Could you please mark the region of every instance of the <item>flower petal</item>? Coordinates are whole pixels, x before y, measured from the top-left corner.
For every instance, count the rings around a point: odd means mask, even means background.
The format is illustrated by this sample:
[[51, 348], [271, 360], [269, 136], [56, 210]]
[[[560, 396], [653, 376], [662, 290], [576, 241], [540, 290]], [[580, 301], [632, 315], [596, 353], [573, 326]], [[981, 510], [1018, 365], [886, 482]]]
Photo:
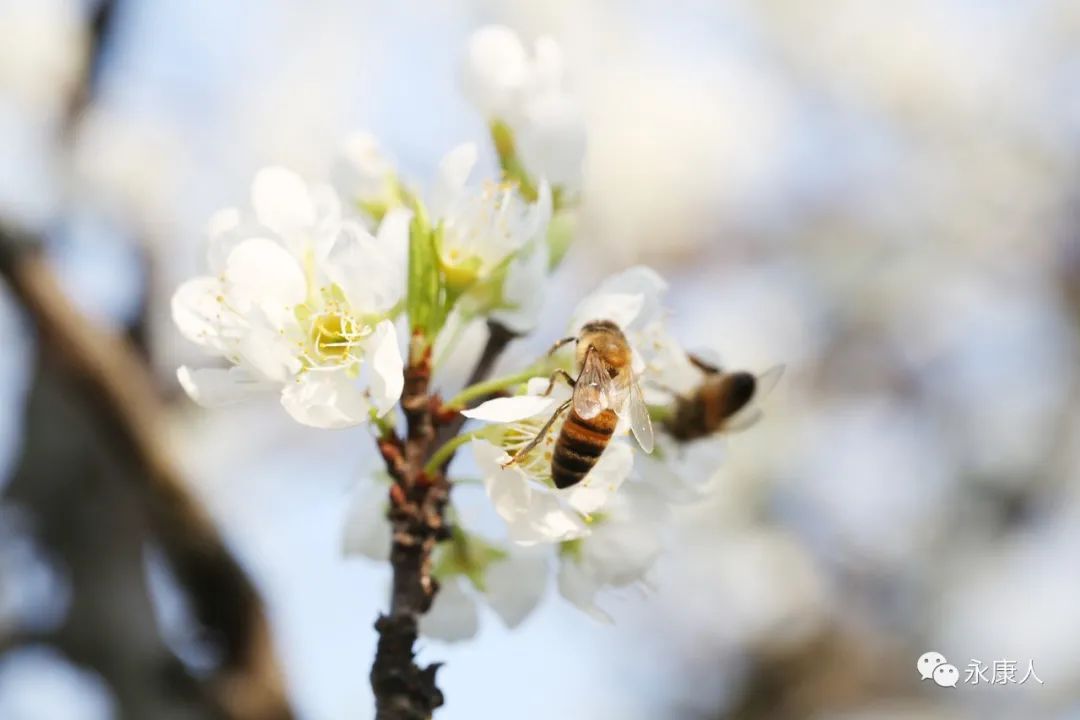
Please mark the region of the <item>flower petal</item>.
[[238, 365], [248, 369], [256, 376], [280, 383], [291, 381], [301, 368], [301, 363], [295, 352], [295, 348], [265, 317], [262, 312], [257, 309], [248, 315], [248, 321], [241, 334], [232, 343], [230, 356], [235, 358]]
[[620, 293], [594, 293], [583, 300], [574, 311], [571, 327], [571, 334], [577, 334], [586, 323], [597, 320], [611, 320], [624, 329], [638, 317], [644, 307], [645, 299], [642, 294]]
[[600, 511], [612, 498], [629, 475], [633, 467], [634, 453], [630, 446], [621, 442], [613, 442], [606, 449], [596, 464], [579, 484], [563, 490], [557, 491], [568, 503], [571, 507], [583, 514], [587, 515]]
[[564, 559], [560, 564], [557, 579], [557, 585], [560, 593], [563, 597], [598, 621], [608, 624], [612, 624], [613, 620], [611, 616], [596, 606], [594, 600], [599, 588], [598, 584], [583, 568], [580, 564], [572, 560]]
[[531, 545], [539, 543], [559, 543], [584, 537], [590, 534], [590, 530], [579, 514], [564, 507], [553, 494], [542, 492], [533, 492], [530, 504], [526, 510], [507, 520], [510, 539], [519, 545]]
[[182, 388], [193, 401], [204, 407], [212, 408], [236, 403], [274, 388], [273, 384], [259, 381], [246, 371], [238, 367], [193, 369], [182, 365], [177, 371], [177, 378]]
[[385, 320], [377, 325], [373, 334], [366, 344], [371, 357], [371, 369], [370, 388], [371, 400], [377, 415], [381, 417], [395, 405], [402, 394], [404, 382], [404, 363], [398, 343], [396, 330], [393, 321]]
[[553, 398], [534, 395], [523, 395], [489, 400], [474, 408], [462, 411], [462, 415], [468, 418], [492, 422], [507, 423], [521, 420], [532, 417], [551, 410], [556, 402]]
[[473, 440], [472, 445], [477, 464], [484, 479], [485, 488], [494, 508], [507, 524], [509, 536], [514, 543], [529, 545], [542, 542], [560, 542], [589, 535], [589, 528], [581, 517], [574, 511], [563, 505], [553, 493], [533, 488], [523, 470], [519, 466], [502, 467], [501, 463], [509, 461], [509, 455], [489, 442], [482, 440]]
[[660, 452], [640, 457], [640, 475], [645, 483], [656, 490], [667, 502], [674, 504], [687, 504], [699, 501], [709, 496], [716, 488], [719, 483], [725, 452], [726, 441], [722, 435], [703, 439], [691, 443], [679, 444], [664, 433], [657, 436], [657, 447]]
[[544, 286], [548, 276], [548, 255], [546, 243], [538, 243], [531, 253], [517, 258], [510, 264], [503, 285], [502, 293], [504, 307], [491, 313], [490, 318], [519, 335], [523, 335], [533, 330], [539, 321], [545, 298]]
[[[667, 288], [667, 283], [653, 270], [645, 266], [635, 266], [613, 276], [604, 281], [579, 307], [574, 314], [574, 318], [582, 323], [601, 316], [596, 314], [599, 310], [623, 316], [629, 308], [625, 299], [628, 295], [640, 297], [640, 305], [635, 313], [628, 317], [608, 317], [625, 328], [634, 322], [639, 328], [662, 317], [661, 297]], [[589, 306], [588, 312], [594, 313], [593, 317], [579, 317], [584, 306]], [[610, 304], [610, 309], [603, 307]]]
[[228, 343], [223, 336], [223, 325], [231, 319], [235, 320], [223, 304], [224, 286], [218, 278], [201, 275], [182, 284], [176, 291], [171, 300], [171, 307], [173, 319], [178, 329], [185, 338], [201, 346], [224, 353]]
[[394, 295], [398, 299], [404, 297], [407, 279], [409, 236], [410, 225], [412, 218], [412, 211], [402, 208], [397, 208], [387, 213], [380, 224], [376, 236], [377, 243], [390, 262], [394, 269], [392, 275], [384, 279], [390, 286]]
[[355, 312], [376, 314], [387, 312], [399, 302], [402, 297], [404, 270], [378, 241], [357, 223], [349, 222], [341, 225], [325, 261], [320, 264], [322, 270], [331, 281], [341, 287], [351, 307]]
[[440, 161], [437, 181], [432, 193], [431, 211], [434, 217], [444, 216], [464, 189], [469, 176], [476, 163], [478, 154], [477, 146], [473, 143], [464, 143], [455, 147]]
[[548, 576], [547, 554], [525, 550], [514, 551], [504, 560], [489, 565], [484, 577], [485, 595], [487, 602], [509, 628], [516, 628], [538, 605], [546, 588]]
[[531, 495], [527, 479], [516, 467], [504, 468], [500, 465], [510, 459], [509, 455], [495, 445], [483, 440], [473, 440], [471, 444], [478, 467], [484, 478], [485, 489], [497, 513], [505, 519], [515, 517], [527, 509]]
[[463, 71], [462, 85], [464, 94], [489, 120], [499, 117], [504, 117], [514, 109], [518, 91], [527, 79], [529, 67], [529, 60], [524, 45], [512, 29], [499, 25], [489, 25], [475, 31], [469, 39]]
[[307, 289], [305, 276], [296, 259], [284, 248], [274, 241], [264, 238], [250, 238], [238, 244], [226, 258], [225, 274], [229, 298], [242, 308], [252, 305], [260, 307], [275, 328], [282, 328], [293, 319], [293, 308], [304, 301]]
[[444, 583], [436, 595], [429, 611], [420, 617], [419, 630], [426, 637], [447, 642], [458, 642], [475, 637], [479, 627], [478, 611], [475, 600], [466, 593], [459, 578], [453, 578]]
[[337, 183], [349, 201], [362, 201], [377, 200], [384, 191], [388, 182], [393, 178], [395, 172], [393, 164], [383, 151], [374, 135], [369, 132], [360, 131], [349, 134], [341, 148], [341, 157], [335, 172]]
[[387, 561], [390, 555], [392, 530], [386, 517], [387, 499], [387, 485], [373, 479], [362, 481], [354, 492], [346, 519], [343, 537], [343, 550], [346, 555], [361, 555], [376, 561]]
[[562, 48], [554, 38], [548, 35], [538, 37], [534, 44], [534, 61], [533, 73], [530, 79], [534, 86], [538, 89], [551, 91], [556, 89], [561, 85], [564, 71], [564, 62]]
[[234, 207], [220, 209], [212, 215], [207, 225], [207, 232], [210, 240], [207, 254], [209, 267], [212, 273], [218, 274], [224, 271], [225, 260], [236, 245], [243, 240], [257, 233], [254, 228], [244, 227], [243, 218], [239, 209]]
[[314, 427], [333, 429], [358, 425], [368, 420], [370, 405], [362, 390], [356, 382], [348, 378], [343, 371], [327, 372], [310, 372], [285, 385], [281, 397], [282, 404], [292, 417], [302, 424]]
[[523, 106], [523, 121], [517, 137], [519, 150], [523, 163], [533, 174], [542, 176], [555, 185], [563, 188], [576, 189], [580, 184], [587, 145], [585, 122], [578, 105], [567, 95], [561, 92], [545, 92], [529, 99]]
[[316, 221], [316, 209], [309, 192], [307, 183], [297, 174], [283, 167], [274, 166], [261, 169], [255, 177], [252, 188], [252, 204], [257, 218], [259, 222], [285, 238], [293, 237], [305, 229], [313, 227]]

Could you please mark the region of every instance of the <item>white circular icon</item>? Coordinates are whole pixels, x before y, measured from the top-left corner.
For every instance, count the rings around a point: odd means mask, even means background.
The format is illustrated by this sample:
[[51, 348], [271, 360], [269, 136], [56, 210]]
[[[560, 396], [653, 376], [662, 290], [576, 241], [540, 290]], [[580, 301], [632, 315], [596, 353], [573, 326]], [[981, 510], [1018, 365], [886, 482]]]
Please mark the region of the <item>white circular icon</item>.
[[959, 680], [959, 674], [956, 666], [945, 663], [937, 666], [933, 672], [933, 679], [940, 687], [955, 687]]
[[942, 654], [934, 651], [930, 651], [923, 654], [917, 661], [917, 668], [923, 680], [931, 679], [934, 675], [935, 669], [941, 665], [946, 664], [947, 660]]

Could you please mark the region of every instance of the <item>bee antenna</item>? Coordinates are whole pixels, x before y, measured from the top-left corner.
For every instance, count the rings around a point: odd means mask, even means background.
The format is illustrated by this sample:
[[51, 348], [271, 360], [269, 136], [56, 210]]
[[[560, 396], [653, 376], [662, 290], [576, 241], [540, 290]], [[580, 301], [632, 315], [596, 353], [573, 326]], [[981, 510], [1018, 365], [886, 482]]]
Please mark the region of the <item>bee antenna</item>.
[[553, 354], [562, 347], [569, 343], [576, 342], [580, 339], [576, 336], [569, 336], [556, 341], [548, 351], [547, 355], [551, 355]]

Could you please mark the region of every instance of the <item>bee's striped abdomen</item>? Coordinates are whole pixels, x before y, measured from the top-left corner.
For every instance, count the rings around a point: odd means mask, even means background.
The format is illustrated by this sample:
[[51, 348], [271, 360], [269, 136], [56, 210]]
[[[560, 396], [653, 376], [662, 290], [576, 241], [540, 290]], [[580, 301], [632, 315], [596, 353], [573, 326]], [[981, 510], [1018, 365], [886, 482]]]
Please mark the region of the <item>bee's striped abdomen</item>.
[[610, 441], [618, 420], [616, 413], [607, 409], [592, 419], [583, 419], [572, 409], [557, 439], [552, 459], [552, 477], [556, 487], [562, 489], [579, 483], [596, 463]]
[[668, 429], [676, 439], [686, 441], [704, 437], [722, 429], [725, 422], [742, 409], [753, 399], [756, 389], [756, 378], [747, 371], [710, 375], [691, 395], [677, 400], [674, 417], [668, 423]]
[[708, 433], [719, 431], [723, 423], [748, 404], [753, 397], [756, 387], [756, 379], [752, 374], [745, 372], [735, 372], [722, 375], [713, 383], [708, 383], [701, 389], [705, 402], [705, 426]]

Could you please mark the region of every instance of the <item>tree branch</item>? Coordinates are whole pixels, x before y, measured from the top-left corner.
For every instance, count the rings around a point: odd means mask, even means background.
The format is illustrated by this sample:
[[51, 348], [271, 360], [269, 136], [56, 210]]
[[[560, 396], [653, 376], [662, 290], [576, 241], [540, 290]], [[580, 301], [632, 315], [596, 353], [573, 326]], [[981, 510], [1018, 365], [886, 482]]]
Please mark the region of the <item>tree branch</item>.
[[209, 685], [227, 716], [236, 720], [283, 720], [292, 717], [261, 601], [249, 578], [228, 551], [210, 518], [176, 471], [160, 430], [162, 407], [150, 377], [129, 341], [94, 325], [71, 305], [32, 239], [0, 228], [0, 273], [38, 330], [39, 354], [49, 358], [94, 411], [97, 421], [114, 443], [114, 450], [138, 470], [129, 475], [139, 482], [138, 491], [150, 518], [154, 536], [159, 540], [181, 584], [190, 595], [197, 619], [210, 631], [223, 649], [223, 658]]
[[[394, 482], [391, 487], [389, 516], [393, 535], [390, 559], [393, 571], [393, 587], [389, 614], [380, 616], [375, 625], [379, 638], [370, 678], [375, 697], [378, 720], [426, 720], [445, 701], [436, 684], [437, 663], [422, 668], [415, 663], [414, 650], [420, 619], [430, 608], [438, 589], [438, 582], [431, 574], [431, 555], [436, 543], [449, 537], [445, 514], [451, 488], [444, 472], [452, 454], [432, 472], [424, 467], [436, 449], [459, 432], [465, 420], [459, 413], [445, 420], [435, 412], [439, 400], [430, 392], [431, 352], [414, 338], [401, 402], [407, 425], [406, 439], [385, 435], [379, 442], [379, 447]], [[486, 377], [514, 335], [500, 325], [489, 323], [489, 339], [468, 383], [473, 384]]]

